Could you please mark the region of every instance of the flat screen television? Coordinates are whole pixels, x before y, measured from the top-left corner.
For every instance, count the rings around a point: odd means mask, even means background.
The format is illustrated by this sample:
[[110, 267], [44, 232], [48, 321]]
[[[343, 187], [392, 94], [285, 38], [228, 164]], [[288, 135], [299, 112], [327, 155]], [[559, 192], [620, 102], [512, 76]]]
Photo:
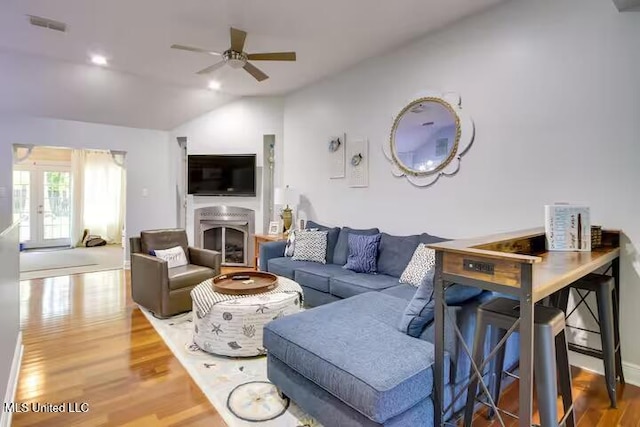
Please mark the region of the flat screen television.
[[193, 195], [212, 196], [256, 196], [256, 155], [251, 153], [246, 155], [188, 155], [188, 193]]

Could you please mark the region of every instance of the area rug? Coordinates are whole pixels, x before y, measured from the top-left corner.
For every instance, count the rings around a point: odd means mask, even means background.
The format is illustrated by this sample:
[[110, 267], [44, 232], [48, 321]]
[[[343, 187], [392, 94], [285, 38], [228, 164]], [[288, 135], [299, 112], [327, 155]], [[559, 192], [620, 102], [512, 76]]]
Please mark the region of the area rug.
[[71, 248], [52, 250], [31, 250], [20, 253], [20, 279], [24, 280], [100, 271], [123, 268], [124, 260], [124, 249], [118, 245], [107, 245], [107, 246], [87, 248]]
[[266, 356], [261, 356], [246, 358], [235, 358], [212, 355], [201, 350], [193, 342], [192, 312], [166, 319], [157, 319], [145, 308], [140, 308], [143, 313], [221, 416], [229, 427], [248, 427], [257, 425], [267, 427], [321, 427], [321, 424], [306, 414], [292, 402], [279, 396], [276, 388], [267, 380]]

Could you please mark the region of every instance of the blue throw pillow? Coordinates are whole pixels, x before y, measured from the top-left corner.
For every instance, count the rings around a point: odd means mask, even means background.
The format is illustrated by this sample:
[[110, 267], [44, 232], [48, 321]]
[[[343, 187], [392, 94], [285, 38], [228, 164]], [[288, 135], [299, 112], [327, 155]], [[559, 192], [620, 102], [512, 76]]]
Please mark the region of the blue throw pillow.
[[[434, 275], [433, 267], [427, 274], [418, 288], [413, 298], [406, 308], [401, 319], [399, 329], [404, 333], [413, 337], [419, 337], [427, 326], [434, 320], [435, 298], [433, 285]], [[453, 284], [446, 289], [445, 294], [445, 302], [449, 305], [458, 305], [481, 294], [483, 290], [479, 288], [471, 287], [458, 284]]]
[[349, 234], [348, 239], [348, 243], [349, 253], [344, 268], [359, 273], [375, 273], [377, 269], [377, 265], [378, 245], [380, 241], [381, 235], [379, 234], [369, 236], [365, 235]]
[[342, 265], [346, 264], [348, 256], [348, 238], [350, 234], [365, 235], [375, 235], [380, 233], [379, 228], [363, 229], [354, 229], [345, 226], [340, 230], [338, 238], [334, 250], [333, 261], [332, 259], [333, 264]]

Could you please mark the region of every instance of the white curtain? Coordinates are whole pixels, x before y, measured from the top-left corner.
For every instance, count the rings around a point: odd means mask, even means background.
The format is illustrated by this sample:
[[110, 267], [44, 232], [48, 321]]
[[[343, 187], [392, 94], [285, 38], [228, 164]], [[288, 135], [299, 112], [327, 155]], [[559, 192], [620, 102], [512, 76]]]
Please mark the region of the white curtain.
[[85, 151], [84, 167], [83, 216], [84, 228], [88, 229], [90, 234], [100, 236], [109, 243], [122, 244], [122, 234], [124, 223], [124, 170], [121, 163], [117, 163], [110, 152]]
[[71, 155], [71, 175], [72, 197], [71, 222], [71, 242], [72, 246], [82, 246], [83, 232], [85, 228], [84, 223], [84, 178], [85, 156], [84, 150], [73, 149]]

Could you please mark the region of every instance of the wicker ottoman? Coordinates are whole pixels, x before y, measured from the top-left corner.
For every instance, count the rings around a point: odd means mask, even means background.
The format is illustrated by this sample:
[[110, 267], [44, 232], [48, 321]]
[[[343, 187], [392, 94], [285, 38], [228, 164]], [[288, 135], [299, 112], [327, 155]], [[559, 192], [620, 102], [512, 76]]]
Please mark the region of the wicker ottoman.
[[[280, 317], [300, 312], [302, 304], [302, 290], [296, 282], [280, 276], [278, 282], [278, 287], [266, 293], [245, 296], [241, 295], [222, 295], [211, 290], [211, 280], [204, 281], [192, 291], [193, 306], [194, 343], [203, 350], [212, 354], [236, 357], [248, 357], [266, 354], [263, 344], [263, 328], [265, 324]], [[202, 306], [202, 300], [208, 301], [212, 299], [213, 303]], [[204, 291], [206, 295], [202, 297]]]

